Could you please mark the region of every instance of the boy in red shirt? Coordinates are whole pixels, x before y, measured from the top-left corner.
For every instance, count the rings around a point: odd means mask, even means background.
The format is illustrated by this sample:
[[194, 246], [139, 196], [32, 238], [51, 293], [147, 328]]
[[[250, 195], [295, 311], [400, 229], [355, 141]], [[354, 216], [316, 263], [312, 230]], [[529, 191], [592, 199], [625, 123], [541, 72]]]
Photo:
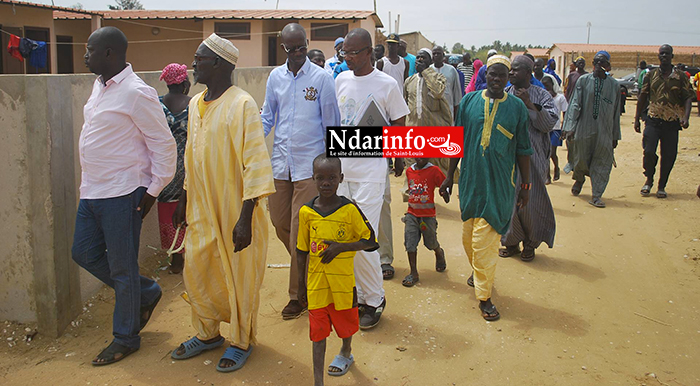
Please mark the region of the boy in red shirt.
[[[437, 239], [437, 224], [434, 197], [434, 192], [442, 183], [445, 179], [443, 172], [436, 166], [429, 162], [428, 158], [416, 158], [416, 163], [406, 170], [406, 174], [408, 182], [408, 211], [402, 220], [405, 224], [404, 243], [408, 256], [411, 272], [403, 279], [402, 284], [407, 287], [413, 287], [419, 280], [417, 269], [417, 247], [422, 235], [424, 244], [427, 248], [435, 252], [436, 262], [436, 271], [443, 272], [446, 268], [446, 263], [444, 252]], [[444, 202], [449, 203], [449, 196], [443, 196]]]

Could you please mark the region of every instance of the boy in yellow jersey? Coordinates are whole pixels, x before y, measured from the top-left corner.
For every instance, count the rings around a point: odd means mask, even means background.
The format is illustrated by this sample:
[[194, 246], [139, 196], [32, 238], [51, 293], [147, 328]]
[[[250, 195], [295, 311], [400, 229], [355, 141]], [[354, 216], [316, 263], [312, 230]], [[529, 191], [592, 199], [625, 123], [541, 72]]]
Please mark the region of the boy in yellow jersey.
[[345, 374], [354, 361], [351, 351], [352, 336], [359, 330], [359, 322], [353, 260], [357, 250], [373, 251], [378, 248], [374, 231], [359, 207], [347, 198], [336, 194], [339, 185], [343, 178], [340, 159], [336, 158], [326, 158], [324, 153], [313, 159], [313, 176], [319, 195], [300, 209], [297, 248], [297, 261], [300, 272], [305, 272], [308, 263], [308, 286], [304, 279], [304, 275], [299, 275], [299, 300], [305, 308], [308, 304], [310, 327], [310, 337], [313, 343], [314, 380], [316, 386], [323, 385], [323, 374], [326, 339], [329, 335], [332, 327], [343, 341], [342, 348], [330, 365], [327, 371], [330, 376], [340, 376]]

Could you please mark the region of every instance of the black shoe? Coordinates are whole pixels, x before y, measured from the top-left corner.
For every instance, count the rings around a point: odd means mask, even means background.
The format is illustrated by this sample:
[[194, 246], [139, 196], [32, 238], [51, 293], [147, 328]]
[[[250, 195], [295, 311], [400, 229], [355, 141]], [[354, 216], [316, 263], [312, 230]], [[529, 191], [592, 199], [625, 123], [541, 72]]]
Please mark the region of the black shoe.
[[386, 305], [386, 299], [384, 299], [380, 306], [376, 308], [368, 305], [364, 305], [364, 311], [360, 319], [360, 329], [366, 330], [375, 327], [379, 322], [382, 314]]
[[299, 318], [307, 309], [301, 306], [298, 300], [290, 300], [289, 302], [282, 311], [283, 320], [289, 320]]

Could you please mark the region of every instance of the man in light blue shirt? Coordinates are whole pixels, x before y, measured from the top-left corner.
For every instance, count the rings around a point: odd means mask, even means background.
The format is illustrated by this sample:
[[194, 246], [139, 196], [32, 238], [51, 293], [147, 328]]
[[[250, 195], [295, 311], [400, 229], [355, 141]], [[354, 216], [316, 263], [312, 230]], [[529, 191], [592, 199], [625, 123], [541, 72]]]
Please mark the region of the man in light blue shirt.
[[291, 256], [289, 291], [290, 301], [282, 311], [283, 319], [293, 319], [298, 317], [305, 311], [297, 299], [298, 275], [296, 260], [296, 247], [299, 209], [318, 194], [312, 178], [312, 162], [314, 158], [325, 151], [325, 140], [326, 126], [340, 126], [340, 116], [333, 77], [323, 69], [313, 64], [306, 56], [308, 42], [305, 30], [299, 24], [290, 23], [281, 31], [282, 46], [288, 57], [286, 63], [274, 69], [268, 79], [262, 117], [265, 136], [269, 135], [275, 126], [274, 139], [271, 161], [276, 192], [269, 197], [270, 216], [278, 237], [284, 244]]

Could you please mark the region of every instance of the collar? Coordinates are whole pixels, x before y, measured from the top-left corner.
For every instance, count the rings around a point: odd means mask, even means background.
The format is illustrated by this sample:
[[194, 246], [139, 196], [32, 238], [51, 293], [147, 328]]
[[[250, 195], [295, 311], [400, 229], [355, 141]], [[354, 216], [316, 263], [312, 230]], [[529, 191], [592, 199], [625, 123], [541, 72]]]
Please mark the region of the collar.
[[[494, 99], [494, 101], [502, 102], [506, 100], [508, 97], [508, 92], [505, 91], [505, 89], [504, 90], [504, 94], [502, 98], [500, 99]], [[486, 96], [486, 89], [484, 89], [481, 94], [482, 94], [482, 98], [487, 101], [491, 100], [490, 99], [490, 98]], [[513, 87], [514, 86], [509, 86], [505, 88], [511, 87]]]
[[428, 162], [423, 168], [419, 169], [416, 168], [417, 164], [415, 164], [415, 163], [411, 165], [411, 169], [414, 170], [423, 170], [428, 168], [432, 166], [435, 166], [430, 162]]
[[[307, 56], [306, 56], [305, 61], [305, 62], [300, 69], [297, 74], [302, 73], [308, 74], [310, 67], [311, 63]], [[284, 67], [286, 71], [287, 74], [292, 74], [290, 75], [294, 76], [291, 70], [290, 71], [288, 65], [289, 61], [288, 58], [285, 62]]]
[[125, 78], [134, 73], [131, 64], [127, 62], [127, 65], [121, 72], [114, 76], [106, 82], [106, 84], [102, 82], [102, 76], [99, 77], [100, 83], [105, 85], [106, 86], [113, 83], [121, 83]]

